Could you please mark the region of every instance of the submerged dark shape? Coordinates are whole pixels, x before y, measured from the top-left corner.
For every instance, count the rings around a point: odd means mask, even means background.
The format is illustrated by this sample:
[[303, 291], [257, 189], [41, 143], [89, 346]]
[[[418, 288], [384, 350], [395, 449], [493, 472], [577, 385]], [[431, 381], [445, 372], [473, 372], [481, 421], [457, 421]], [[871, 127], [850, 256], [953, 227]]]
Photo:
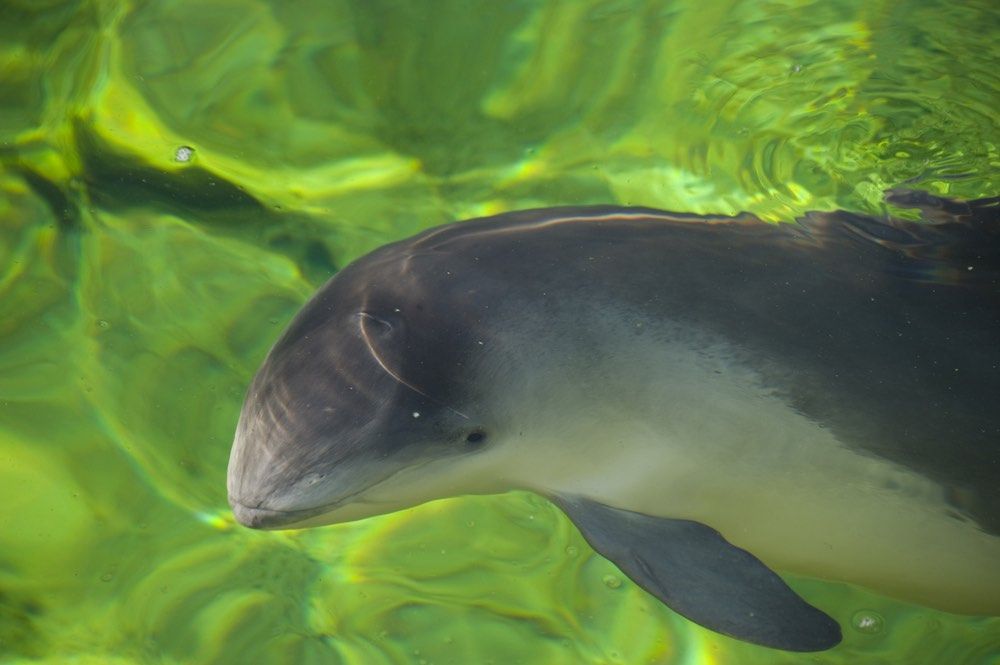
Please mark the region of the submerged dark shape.
[[797, 596], [771, 569], [860, 584], [894, 596], [953, 612], [1000, 614], [1000, 279], [1000, 209], [997, 198], [959, 203], [918, 192], [894, 191], [889, 201], [922, 210], [922, 223], [839, 212], [808, 214], [793, 224], [770, 225], [750, 216], [700, 216], [609, 206], [528, 210], [447, 225], [381, 248], [340, 271], [305, 305], [271, 351], [250, 387], [240, 419], [229, 468], [229, 498], [239, 522], [257, 528], [297, 528], [359, 519], [447, 496], [526, 489], [548, 496], [570, 517], [593, 547], [665, 604], [708, 628], [750, 642], [793, 651], [825, 650], [841, 640], [838, 623]]

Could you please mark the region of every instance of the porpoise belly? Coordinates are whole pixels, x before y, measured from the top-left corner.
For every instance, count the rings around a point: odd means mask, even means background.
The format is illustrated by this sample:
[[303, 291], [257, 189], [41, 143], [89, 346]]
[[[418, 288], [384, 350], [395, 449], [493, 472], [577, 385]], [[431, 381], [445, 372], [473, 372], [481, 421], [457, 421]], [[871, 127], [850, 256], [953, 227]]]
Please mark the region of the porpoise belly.
[[834, 434], [788, 406], [781, 398], [762, 392], [752, 374], [678, 351], [660, 359], [662, 373], [651, 363], [633, 368], [636, 390], [610, 379], [610, 390], [584, 408], [568, 403], [543, 407], [544, 411], [564, 414], [554, 420], [539, 413], [538, 439], [532, 442], [531, 467], [517, 471], [537, 491], [581, 495], [608, 505], [650, 515], [695, 520], [719, 530], [729, 541], [749, 551], [775, 570], [858, 584], [890, 596], [950, 612], [989, 615], [1000, 615], [1000, 540], [959, 515], [949, 504], [943, 486], [896, 463], [848, 449]]

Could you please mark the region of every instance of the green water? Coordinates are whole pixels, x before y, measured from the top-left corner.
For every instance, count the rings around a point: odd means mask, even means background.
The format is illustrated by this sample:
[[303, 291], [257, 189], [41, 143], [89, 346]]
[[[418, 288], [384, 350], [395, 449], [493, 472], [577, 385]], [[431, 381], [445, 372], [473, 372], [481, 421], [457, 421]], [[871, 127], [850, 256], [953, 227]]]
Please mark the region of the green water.
[[[1000, 663], [1000, 618], [958, 617], [896, 602], [844, 585], [792, 578], [794, 587], [843, 623], [845, 643], [829, 653], [796, 656], [742, 644], [692, 625], [650, 598], [589, 549], [569, 522], [543, 499], [526, 494], [448, 500], [364, 522], [302, 532], [259, 533], [236, 526], [225, 507], [225, 467], [243, 390], [278, 332], [313, 289], [351, 259], [387, 241], [452, 219], [516, 208], [600, 202], [639, 204], [690, 212], [751, 211], [776, 222], [813, 208], [883, 212], [882, 190], [901, 183], [958, 198], [1000, 194], [1000, 16], [992, 0], [972, 2], [644, 2], [579, 0], [563, 2], [186, 0], [153, 2], [2, 0], [0, 4], [0, 662], [155, 663], [545, 664]], [[853, 627], [868, 611], [885, 620], [875, 633]], [[195, 149], [189, 162], [175, 159], [181, 145]]]

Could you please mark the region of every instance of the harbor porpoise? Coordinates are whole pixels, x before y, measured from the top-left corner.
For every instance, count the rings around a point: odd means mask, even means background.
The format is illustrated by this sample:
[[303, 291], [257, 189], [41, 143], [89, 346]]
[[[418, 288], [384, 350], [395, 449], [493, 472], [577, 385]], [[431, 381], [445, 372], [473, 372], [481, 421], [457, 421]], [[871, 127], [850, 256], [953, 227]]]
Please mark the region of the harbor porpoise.
[[841, 640], [839, 623], [795, 594], [773, 570], [862, 585], [890, 596], [957, 613], [1000, 615], [1000, 199], [956, 202], [913, 191], [895, 191], [890, 202], [922, 211], [920, 222], [840, 212], [806, 214], [794, 223], [768, 224], [752, 216], [695, 216], [642, 208], [602, 206], [517, 211], [438, 227], [376, 250], [335, 274], [294, 317], [252, 381], [239, 420], [228, 473], [229, 500], [238, 522], [253, 528], [299, 528], [355, 520], [450, 496], [530, 490], [550, 498], [573, 521], [593, 548], [659, 600], [700, 625], [745, 641], [792, 651], [826, 650]]

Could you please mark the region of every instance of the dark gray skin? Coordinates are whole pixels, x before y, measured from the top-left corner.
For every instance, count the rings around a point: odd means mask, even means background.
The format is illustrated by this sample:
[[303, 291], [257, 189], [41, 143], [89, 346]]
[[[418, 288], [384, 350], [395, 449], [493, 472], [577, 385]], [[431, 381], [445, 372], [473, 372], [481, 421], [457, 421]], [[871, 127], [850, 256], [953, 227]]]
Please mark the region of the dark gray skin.
[[[607, 329], [633, 318], [650, 331], [634, 347], [664, 341], [676, 325], [704, 340], [725, 339], [728, 365], [751, 368], [763, 394], [862, 456], [888, 460], [946, 488], [947, 511], [988, 533], [1000, 535], [1000, 224], [996, 199], [957, 204], [915, 192], [896, 192], [894, 203], [922, 209], [927, 222], [920, 224], [841, 213], [810, 213], [796, 224], [770, 225], [751, 217], [701, 217], [634, 208], [566, 208], [518, 212], [441, 227], [379, 249], [339, 272], [304, 307], [276, 344], [249, 388], [228, 473], [230, 502], [239, 521], [254, 528], [290, 528], [351, 520], [454, 494], [498, 492], [521, 486], [548, 494], [573, 519], [590, 543], [644, 588], [684, 615], [724, 634], [782, 649], [809, 651], [830, 648], [841, 637], [836, 623], [797, 597], [763, 563], [704, 524], [648, 510], [574, 485], [523, 481], [498, 451], [531, 429], [520, 402], [505, 399], [506, 392], [545, 397], [564, 382], [568, 397], [552, 404], [585, 405], [590, 384], [619, 380], [628, 393], [627, 377], [608, 376], [609, 368], [642, 366], [628, 356], [628, 339], [609, 345]], [[420, 469], [450, 469], [465, 469], [437, 485], [420, 477]], [[670, 570], [705, 571], [695, 585], [669, 583]], [[717, 569], [703, 564], [709, 560], [727, 561]]]

